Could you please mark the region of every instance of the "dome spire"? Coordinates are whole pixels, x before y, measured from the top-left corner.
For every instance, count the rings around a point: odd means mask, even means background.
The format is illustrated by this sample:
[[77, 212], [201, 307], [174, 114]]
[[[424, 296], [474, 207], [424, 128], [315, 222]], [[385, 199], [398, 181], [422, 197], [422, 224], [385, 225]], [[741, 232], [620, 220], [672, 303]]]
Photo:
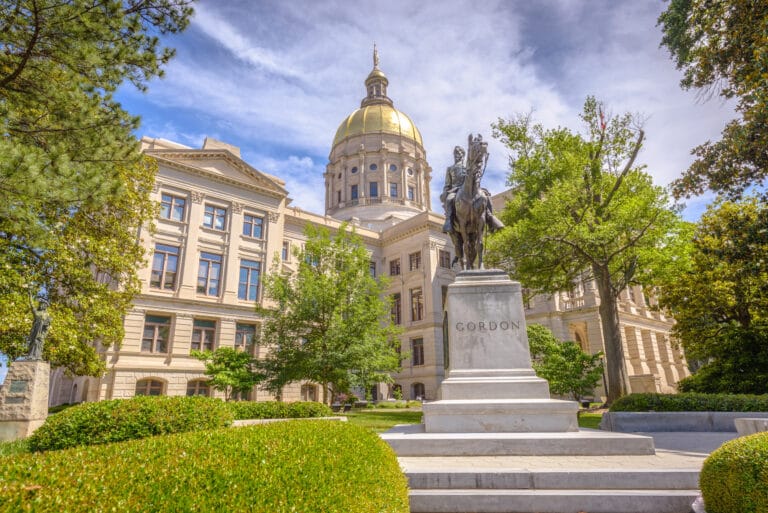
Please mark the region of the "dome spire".
[[387, 92], [388, 80], [383, 72], [379, 69], [379, 56], [377, 47], [374, 41], [373, 56], [373, 68], [365, 81], [367, 96], [361, 101], [361, 107], [374, 104], [384, 104], [393, 105], [392, 100], [387, 97]]

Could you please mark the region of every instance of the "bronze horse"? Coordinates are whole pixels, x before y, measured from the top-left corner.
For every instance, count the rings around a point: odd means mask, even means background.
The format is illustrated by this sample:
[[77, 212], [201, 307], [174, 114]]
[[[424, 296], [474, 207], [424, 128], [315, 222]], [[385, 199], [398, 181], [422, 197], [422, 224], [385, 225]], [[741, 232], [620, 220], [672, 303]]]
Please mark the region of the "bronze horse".
[[453, 230], [451, 234], [456, 253], [453, 263], [459, 262], [462, 270], [483, 269], [483, 238], [486, 225], [486, 211], [488, 199], [480, 187], [480, 182], [488, 160], [487, 143], [483, 142], [481, 136], [473, 137], [470, 133], [467, 161], [467, 175], [456, 195], [453, 222]]

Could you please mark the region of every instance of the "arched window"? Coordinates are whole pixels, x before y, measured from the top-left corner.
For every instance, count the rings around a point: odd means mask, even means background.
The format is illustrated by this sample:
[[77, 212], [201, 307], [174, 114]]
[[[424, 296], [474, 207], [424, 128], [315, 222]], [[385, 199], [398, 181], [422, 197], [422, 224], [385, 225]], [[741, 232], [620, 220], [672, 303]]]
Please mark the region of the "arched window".
[[423, 400], [425, 396], [425, 387], [423, 383], [413, 383], [411, 387], [412, 391], [411, 398], [417, 400]]
[[135, 396], [144, 395], [156, 396], [163, 395], [164, 391], [164, 382], [157, 379], [148, 378], [137, 381], [136, 385]]
[[195, 396], [199, 395], [204, 396], [210, 396], [210, 387], [207, 380], [201, 379], [189, 380], [188, 382], [186, 394], [188, 396]]
[[317, 386], [315, 385], [305, 384], [301, 386], [301, 401], [317, 401]]

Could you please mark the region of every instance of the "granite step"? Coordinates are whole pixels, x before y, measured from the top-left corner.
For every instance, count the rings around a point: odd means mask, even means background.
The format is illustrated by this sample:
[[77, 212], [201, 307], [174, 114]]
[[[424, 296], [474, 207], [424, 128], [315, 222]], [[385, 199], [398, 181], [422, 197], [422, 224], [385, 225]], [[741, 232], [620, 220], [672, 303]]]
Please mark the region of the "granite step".
[[570, 489], [593, 490], [689, 490], [698, 488], [699, 469], [604, 469], [542, 470], [521, 468], [519, 469], [503, 469], [472, 471], [411, 470], [406, 472], [410, 488], [435, 490], [440, 489], [489, 489], [493, 490], [508, 489], [549, 490]]
[[697, 489], [681, 490], [648, 490], [626, 489], [603, 490], [561, 489], [552, 490], [500, 489], [448, 489], [410, 490], [410, 513], [623, 513], [691, 513], [691, 505], [699, 493]]

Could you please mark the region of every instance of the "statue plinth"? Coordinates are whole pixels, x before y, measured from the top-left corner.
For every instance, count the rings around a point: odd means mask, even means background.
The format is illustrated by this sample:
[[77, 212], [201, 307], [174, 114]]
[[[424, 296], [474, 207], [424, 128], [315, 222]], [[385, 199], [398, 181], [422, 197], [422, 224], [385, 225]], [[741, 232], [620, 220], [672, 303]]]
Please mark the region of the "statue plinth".
[[49, 363], [41, 360], [28, 360], [11, 362], [3, 385], [0, 389], [0, 440], [5, 441], [26, 438], [44, 422], [48, 414], [50, 367]]
[[504, 271], [496, 270], [461, 271], [453, 284], [449, 285], [446, 302], [448, 342], [448, 367], [445, 379], [439, 388], [439, 401], [423, 404], [425, 433], [537, 432], [565, 432], [578, 430], [577, 417], [578, 406], [576, 402], [550, 399], [548, 382], [536, 376], [531, 364], [520, 284], [510, 280]]

